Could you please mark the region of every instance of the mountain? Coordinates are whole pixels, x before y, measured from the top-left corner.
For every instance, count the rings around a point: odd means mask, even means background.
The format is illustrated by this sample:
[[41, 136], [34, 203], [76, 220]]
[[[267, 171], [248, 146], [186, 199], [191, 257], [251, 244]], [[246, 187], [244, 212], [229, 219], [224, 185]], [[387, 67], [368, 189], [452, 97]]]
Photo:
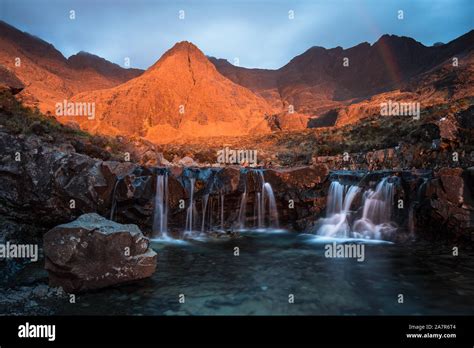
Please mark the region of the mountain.
[[75, 69], [80, 70], [92, 69], [99, 74], [108, 78], [113, 81], [117, 81], [117, 84], [122, 83], [139, 76], [143, 73], [143, 70], [130, 68], [129, 69], [125, 69], [116, 64], [112, 63], [101, 57], [87, 52], [81, 51], [75, 55], [69, 56], [68, 61], [69, 65]]
[[451, 59], [417, 76], [405, 84], [403, 88], [375, 95], [365, 100], [346, 106], [334, 111], [337, 120], [334, 124], [339, 127], [349, 124], [354, 124], [367, 117], [380, 116], [381, 103], [385, 103], [389, 100], [393, 102], [418, 102], [422, 111], [432, 106], [437, 105], [455, 104], [456, 101], [473, 99], [474, 95], [474, 49], [468, 52], [456, 56], [459, 60], [459, 66], [453, 67]]
[[[125, 69], [91, 53], [80, 52], [67, 59], [49, 43], [0, 21], [0, 86], [6, 85], [27, 105], [55, 113], [55, 107], [58, 102], [69, 101], [94, 103], [96, 117], [92, 119], [70, 116], [58, 116], [62, 122], [72, 121], [93, 132], [117, 135], [141, 136], [156, 143], [187, 140], [191, 138], [215, 136], [237, 136], [281, 130], [300, 130], [314, 127], [341, 126], [378, 113], [384, 99], [400, 100], [409, 98], [430, 105], [449, 102], [463, 96], [472, 96], [472, 88], [468, 88], [472, 74], [474, 39], [474, 30], [446, 44], [441, 43], [428, 47], [410, 38], [385, 34], [373, 44], [363, 43], [348, 49], [313, 47], [276, 70], [237, 68], [225, 60], [207, 57], [195, 46], [188, 42], [178, 43], [145, 72], [138, 69]], [[460, 59], [460, 68], [452, 69], [452, 57]]]
[[37, 106], [43, 111], [53, 111], [55, 103], [69, 98], [73, 95], [83, 91], [113, 87], [141, 74], [141, 70], [133, 69], [124, 69], [99, 57], [82, 53], [67, 59], [52, 45], [30, 34], [23, 32], [0, 20], [0, 66], [3, 70], [7, 70], [26, 86], [19, 96], [27, 105]]
[[152, 66], [140, 76], [113, 88], [81, 93], [74, 97], [73, 101], [80, 103], [94, 103], [96, 110], [95, 120], [89, 120], [84, 117], [59, 117], [64, 122], [73, 121], [79, 123], [81, 127], [90, 131], [114, 135], [138, 135], [157, 143], [184, 140], [196, 137], [225, 136], [235, 136], [253, 133], [271, 132], [266, 117], [275, 111], [264, 99], [241, 86], [234, 83], [219, 73], [214, 66], [198, 48], [189, 42], [180, 42], [168, 51]]
[[[271, 104], [285, 109], [292, 104], [297, 112], [319, 116], [331, 110], [377, 94], [400, 88], [412, 79], [453, 57], [471, 51], [474, 47], [474, 30], [446, 44], [427, 47], [411, 38], [392, 35], [384, 35], [372, 45], [363, 43], [348, 49], [338, 47], [330, 49], [319, 47], [312, 47], [302, 54], [292, 59], [288, 64], [277, 70], [249, 69], [234, 66], [222, 59], [211, 58], [211, 61], [224, 76], [266, 98]], [[342, 65], [347, 57], [348, 66]]]

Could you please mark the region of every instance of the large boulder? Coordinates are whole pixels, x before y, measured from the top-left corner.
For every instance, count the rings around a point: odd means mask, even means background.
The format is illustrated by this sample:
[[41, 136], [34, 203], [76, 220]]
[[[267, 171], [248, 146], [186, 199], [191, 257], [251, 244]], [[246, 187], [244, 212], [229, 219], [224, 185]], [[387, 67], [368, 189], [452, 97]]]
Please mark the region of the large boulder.
[[149, 239], [145, 237], [136, 225], [123, 225], [106, 219], [95, 213], [81, 215], [76, 221], [54, 227], [44, 235], [45, 268], [49, 273], [50, 286], [61, 287], [67, 292], [77, 292], [109, 286], [149, 277], [153, 274], [156, 268], [157, 254], [149, 246]]

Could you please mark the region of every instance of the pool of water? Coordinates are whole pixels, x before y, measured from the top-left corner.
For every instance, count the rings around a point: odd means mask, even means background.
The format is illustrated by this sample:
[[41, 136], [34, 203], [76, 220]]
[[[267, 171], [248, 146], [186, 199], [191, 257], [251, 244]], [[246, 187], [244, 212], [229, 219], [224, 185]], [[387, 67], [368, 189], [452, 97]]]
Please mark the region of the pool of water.
[[[151, 246], [158, 252], [157, 270], [152, 278], [130, 284], [79, 295], [75, 304], [66, 303], [55, 310], [56, 314], [155, 315], [403, 315], [472, 314], [474, 310], [474, 255], [452, 256], [450, 247], [433, 248], [432, 244], [397, 244], [357, 241], [365, 244], [365, 261], [359, 262], [355, 259], [325, 258], [325, 245], [333, 241], [329, 239], [318, 239], [313, 236], [279, 231], [248, 231], [241, 234], [240, 238], [228, 240], [193, 240], [179, 243], [154, 241]], [[184, 303], [179, 302], [180, 294], [184, 295]], [[235, 256], [235, 247], [239, 247], [239, 256]], [[403, 303], [399, 303], [399, 294], [403, 294]], [[291, 294], [294, 298], [294, 303], [290, 303]]]

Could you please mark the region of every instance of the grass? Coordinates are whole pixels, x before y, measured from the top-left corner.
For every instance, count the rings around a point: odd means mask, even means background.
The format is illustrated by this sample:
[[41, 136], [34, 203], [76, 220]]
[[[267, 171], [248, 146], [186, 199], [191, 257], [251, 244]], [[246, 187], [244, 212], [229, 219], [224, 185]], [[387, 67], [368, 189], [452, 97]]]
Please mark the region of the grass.
[[36, 108], [27, 107], [13, 97], [10, 91], [6, 90], [0, 90], [0, 114], [1, 112], [0, 122], [6, 129], [15, 134], [24, 134], [28, 135], [34, 133], [34, 128], [42, 129], [46, 134], [55, 135], [61, 134], [87, 138], [92, 137], [89, 133], [64, 126], [51, 116], [47, 116], [43, 114]]
[[[76, 151], [90, 156], [106, 160], [108, 159], [123, 160], [124, 146], [117, 139], [109, 137], [94, 135], [84, 131], [66, 126], [57, 121], [53, 116], [42, 114], [38, 109], [25, 106], [13, 96], [9, 90], [2, 89], [0, 92], [0, 125], [11, 134], [19, 134], [30, 135], [34, 134], [48, 137], [50, 141], [58, 144], [68, 142], [74, 143], [78, 141], [84, 145], [81, 150], [76, 147]], [[98, 155], [98, 149], [101, 149], [103, 155]]]

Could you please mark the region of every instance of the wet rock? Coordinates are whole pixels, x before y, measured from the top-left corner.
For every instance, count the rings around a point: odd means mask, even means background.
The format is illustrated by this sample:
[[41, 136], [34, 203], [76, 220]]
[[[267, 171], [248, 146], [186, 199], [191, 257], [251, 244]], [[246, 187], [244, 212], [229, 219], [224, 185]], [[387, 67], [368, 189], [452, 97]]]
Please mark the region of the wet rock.
[[67, 292], [76, 292], [100, 288], [149, 277], [153, 274], [156, 268], [157, 255], [149, 246], [149, 241], [136, 225], [122, 225], [106, 219], [97, 214], [93, 213], [83, 215], [76, 220], [67, 224], [57, 226], [46, 233], [44, 239], [45, 267], [49, 274], [50, 286], [61, 287]]
[[417, 223], [420, 229], [427, 231], [436, 236], [442, 236], [448, 238], [450, 235], [461, 236], [470, 240], [473, 236], [474, 232], [474, 201], [472, 181], [469, 169], [465, 170], [458, 168], [443, 168], [437, 173], [433, 179], [428, 181], [426, 185], [426, 189], [420, 199], [420, 203], [416, 213]]
[[[460, 168], [442, 168], [438, 173], [439, 178], [440, 178], [443, 190], [439, 193], [441, 196], [445, 196], [446, 199], [454, 204], [462, 204], [465, 196], [465, 191], [467, 188], [462, 177], [463, 170]], [[445, 195], [441, 193], [442, 191]]]
[[219, 184], [219, 187], [223, 192], [228, 193], [234, 192], [238, 189], [241, 175], [239, 167], [225, 167], [217, 173], [216, 177]]
[[271, 169], [265, 171], [265, 180], [271, 184], [275, 191], [284, 191], [289, 188], [298, 189], [302, 189], [314, 187], [314, 186], [323, 182], [329, 174], [329, 170], [327, 166], [323, 164], [319, 164], [311, 167], [292, 168], [275, 170]]
[[319, 164], [306, 167], [272, 170], [265, 170], [265, 180], [271, 184], [276, 197], [281, 220], [286, 222], [299, 230], [305, 230], [311, 224], [320, 217], [324, 210], [326, 191], [325, 193], [326, 182], [329, 172], [328, 167], [323, 164]]
[[0, 146], [4, 151], [5, 155], [0, 160], [0, 172], [4, 173], [0, 182], [0, 212], [18, 221], [36, 224], [40, 221], [42, 226], [50, 227], [62, 222], [71, 220], [80, 214], [95, 211], [98, 203], [98, 194], [95, 188], [106, 184], [99, 170], [99, 161], [73, 151], [64, 151], [44, 143], [38, 136], [32, 135], [23, 140], [5, 133], [0, 132]]

